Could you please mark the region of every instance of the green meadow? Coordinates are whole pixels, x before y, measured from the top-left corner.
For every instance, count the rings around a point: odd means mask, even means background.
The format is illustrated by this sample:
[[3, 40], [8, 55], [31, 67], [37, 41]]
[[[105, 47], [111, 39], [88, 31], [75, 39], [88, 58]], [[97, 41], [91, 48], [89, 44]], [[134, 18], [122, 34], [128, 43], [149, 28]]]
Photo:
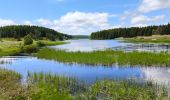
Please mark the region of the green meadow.
[[2, 38], [0, 41], [0, 56], [5, 56], [16, 55], [20, 53], [30, 53], [37, 52], [40, 47], [47, 46], [58, 45], [65, 44], [65, 42], [57, 41], [50, 41], [45, 39], [43, 40], [34, 41], [33, 44], [29, 45], [24, 45], [23, 43], [23, 39], [20, 41], [15, 40], [17, 39], [11, 38]]

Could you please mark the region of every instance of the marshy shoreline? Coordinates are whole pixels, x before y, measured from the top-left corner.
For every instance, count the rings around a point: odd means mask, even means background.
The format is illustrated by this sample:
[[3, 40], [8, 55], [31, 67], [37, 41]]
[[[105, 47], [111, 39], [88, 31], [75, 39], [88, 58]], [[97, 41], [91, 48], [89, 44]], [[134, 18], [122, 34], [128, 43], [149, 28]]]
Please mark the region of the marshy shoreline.
[[[111, 99], [136, 100], [145, 99], [143, 100], [160, 99], [169, 99], [168, 90], [163, 84], [161, 85], [148, 80], [145, 82], [140, 83], [135, 81], [131, 79], [127, 80], [119, 80], [121, 81], [107, 79], [96, 81], [92, 84], [88, 85], [81, 81], [74, 78], [70, 78], [65, 76], [61, 76], [53, 74], [43, 73], [28, 73], [26, 80], [27, 83], [25, 85], [21, 84], [21, 77], [22, 77], [19, 73], [11, 71], [4, 69], [0, 69], [0, 89], [2, 89], [3, 93], [0, 93], [0, 99], [5, 100], [12, 99], [17, 100], [21, 100], [33, 99], [31, 100], [44, 99], [74, 100], [87, 99], [91, 100], [106, 99]], [[77, 51], [75, 52], [70, 52], [63, 50], [56, 50], [45, 47], [45, 46], [58, 45], [65, 44], [66, 42], [41, 41], [41, 44], [36, 41], [31, 45], [25, 46], [21, 48], [20, 42], [14, 45], [6, 46], [10, 48], [1, 49], [2, 52], [0, 54], [1, 56], [5, 56], [16, 55], [21, 52], [30, 53], [34, 53], [33, 55], [41, 59], [53, 60], [58, 62], [71, 64], [76, 63], [76, 64], [93, 65], [96, 67], [100, 65], [113, 67], [111, 66], [116, 63], [121, 66], [126, 65], [138, 66], [144, 67], [146, 66], [151, 67], [155, 66], [164, 67], [169, 67], [170, 63], [170, 54], [167, 52], [154, 53], [152, 52], [140, 52], [136, 51], [130, 52], [118, 51], [109, 49], [100, 51], [84, 52]]]
[[45, 99], [72, 100], [88, 99], [92, 100], [103, 99], [110, 99], [137, 100], [143, 99], [147, 100], [156, 99], [169, 99], [168, 94], [168, 92], [164, 86], [158, 86], [149, 81], [141, 84], [136, 82], [132, 80], [122, 81], [107, 80], [97, 81], [94, 83], [90, 85], [85, 85], [84, 83], [73, 78], [63, 77], [49, 74], [37, 73], [27, 73], [29, 74], [27, 78], [27, 84], [25, 85], [21, 85], [20, 80], [21, 76], [17, 73], [8, 70], [0, 69], [0, 88], [2, 93], [0, 93], [0, 99], [9, 100], [25, 100], [30, 99], [34, 100], [41, 99]]
[[39, 58], [43, 59], [54, 60], [65, 63], [75, 63], [82, 64], [97, 65], [112, 66], [113, 64], [124, 65], [129, 65], [138, 66], [136, 65], [143, 66], [153, 66], [166, 67], [170, 66], [170, 53], [164, 52], [157, 53], [147, 52], [141, 52], [135, 51], [131, 52], [127, 52], [112, 50], [110, 49], [102, 51], [84, 52], [70, 52], [63, 50], [57, 50], [46, 48], [44, 48], [37, 52], [36, 56]]

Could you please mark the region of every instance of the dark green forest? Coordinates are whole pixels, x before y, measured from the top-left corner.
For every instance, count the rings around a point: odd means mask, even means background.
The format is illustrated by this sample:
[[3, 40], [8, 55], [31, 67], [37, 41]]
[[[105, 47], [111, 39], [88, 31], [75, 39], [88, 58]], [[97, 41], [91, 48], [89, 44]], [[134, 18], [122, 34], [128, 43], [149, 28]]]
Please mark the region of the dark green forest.
[[13, 26], [8, 26], [0, 27], [0, 38], [15, 38], [19, 40], [25, 36], [29, 34], [30, 34], [33, 39], [38, 40], [44, 38], [46, 38], [53, 41], [58, 40], [63, 40], [67, 39], [72, 38], [72, 36], [58, 32], [52, 29], [47, 28], [38, 26], [21, 25], [20, 25], [11, 25]]
[[87, 39], [91, 37], [88, 35], [72, 35], [74, 39]]
[[91, 39], [112, 39], [121, 37], [128, 38], [139, 36], [149, 36], [158, 34], [159, 35], [170, 35], [170, 24], [166, 24], [168, 25], [151, 26], [143, 27], [136, 27], [124, 28], [120, 28], [105, 30], [100, 31], [96, 32], [93, 32], [91, 35]]

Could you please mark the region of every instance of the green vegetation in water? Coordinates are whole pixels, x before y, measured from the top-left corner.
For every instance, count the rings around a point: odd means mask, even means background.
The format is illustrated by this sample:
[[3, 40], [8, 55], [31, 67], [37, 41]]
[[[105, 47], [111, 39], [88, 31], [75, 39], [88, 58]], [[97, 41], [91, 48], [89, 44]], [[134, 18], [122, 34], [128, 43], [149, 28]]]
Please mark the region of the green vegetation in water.
[[142, 37], [128, 38], [124, 38], [123, 41], [128, 42], [141, 43], [159, 43], [163, 44], [166, 43], [164, 44], [170, 43], [170, 35], [152, 35], [154, 36]]
[[88, 85], [83, 82], [77, 80], [73, 78], [71, 78], [59, 76], [48, 74], [38, 73], [40, 74], [34, 73], [28, 73], [27, 82], [25, 85], [21, 85], [20, 81], [20, 77], [21, 78], [19, 74], [11, 71], [4, 70], [0, 70], [0, 99], [3, 100], [100, 100], [152, 100], [167, 100], [169, 99], [167, 91], [163, 86], [158, 86], [150, 82], [139, 83], [135, 81], [131, 80], [123, 81], [105, 80], [101, 81], [97, 81], [94, 83]]
[[24, 95], [24, 91], [21, 86], [20, 81], [21, 76], [17, 73], [15, 72], [2, 69], [0, 69], [0, 100], [6, 100], [11, 99], [16, 97], [20, 97]]
[[128, 52], [119, 51], [109, 50], [102, 51], [84, 52], [69, 52], [61, 50], [57, 50], [46, 48], [44, 48], [39, 51], [38, 51], [36, 56], [39, 58], [50, 59], [60, 61], [58, 62], [73, 63], [85, 64], [94, 65], [103, 65], [110, 66], [116, 63], [117, 63], [120, 65], [134, 65], [149, 66], [153, 66], [155, 65], [160, 67], [161, 66], [169, 66], [170, 64], [170, 54], [165, 52], [158, 53], [144, 52], [136, 52], [138, 51]]

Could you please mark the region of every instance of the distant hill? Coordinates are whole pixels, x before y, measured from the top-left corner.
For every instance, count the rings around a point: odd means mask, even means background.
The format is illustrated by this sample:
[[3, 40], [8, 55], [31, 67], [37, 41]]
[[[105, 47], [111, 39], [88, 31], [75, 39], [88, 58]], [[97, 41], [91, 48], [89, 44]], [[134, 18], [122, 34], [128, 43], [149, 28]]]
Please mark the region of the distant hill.
[[90, 38], [93, 39], [112, 39], [121, 37], [128, 38], [139, 36], [149, 36], [157, 34], [162, 35], [170, 35], [170, 24], [166, 24], [168, 25], [151, 26], [141, 27], [136, 27], [124, 28], [120, 28], [112, 29], [104, 30], [96, 32], [94, 32], [92, 33]]
[[88, 35], [73, 35], [71, 36], [75, 39], [87, 39], [91, 37]]
[[64, 34], [56, 31], [52, 29], [47, 28], [38, 26], [20, 25], [11, 25], [13, 26], [8, 26], [0, 27], [0, 38], [14, 38], [19, 39], [29, 34], [33, 37], [31, 38], [37, 39], [46, 38], [50, 40], [60, 40], [69, 39], [73, 37], [70, 35]]

